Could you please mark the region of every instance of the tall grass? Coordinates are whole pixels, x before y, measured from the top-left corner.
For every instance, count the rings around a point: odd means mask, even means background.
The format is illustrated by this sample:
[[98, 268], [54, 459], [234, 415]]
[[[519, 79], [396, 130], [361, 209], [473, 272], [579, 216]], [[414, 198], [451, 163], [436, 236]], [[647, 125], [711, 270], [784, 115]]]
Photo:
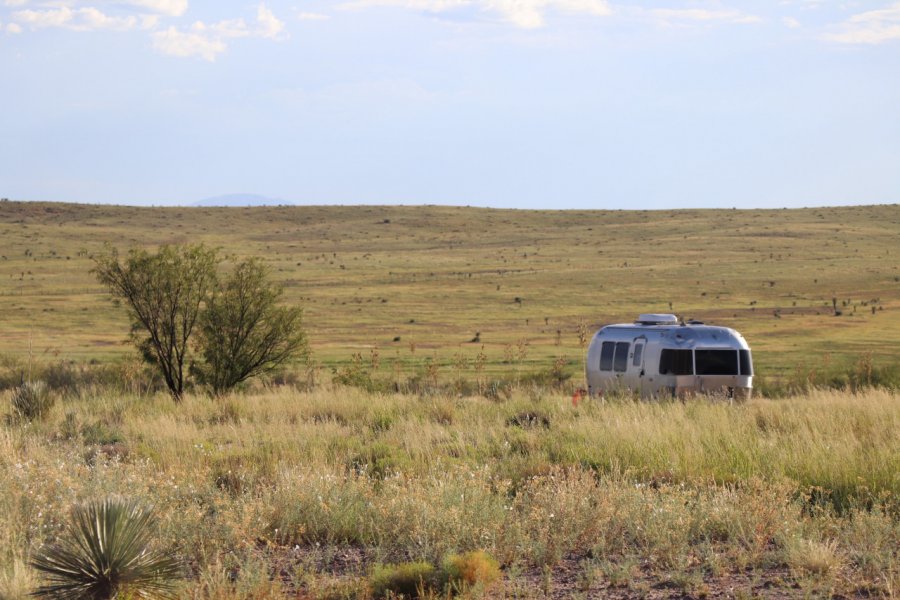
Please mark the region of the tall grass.
[[[451, 556], [482, 550], [506, 568], [505, 586], [515, 585], [523, 571], [544, 568], [549, 575], [574, 561], [590, 561], [590, 573], [607, 573], [615, 579], [672, 578], [693, 584], [712, 573], [746, 569], [790, 571], [789, 580], [778, 585], [827, 585], [851, 594], [862, 588], [887, 596], [897, 589], [900, 540], [900, 395], [885, 391], [815, 392], [783, 400], [758, 399], [735, 405], [699, 400], [666, 403], [584, 400], [575, 407], [567, 396], [516, 392], [510, 400], [380, 394], [338, 387], [306, 392], [281, 389], [219, 399], [189, 396], [177, 409], [163, 396], [140, 397], [112, 391], [61, 399], [41, 421], [0, 427], [0, 585], [29, 585], [22, 566], [39, 546], [61, 534], [71, 506], [98, 496], [125, 494], [158, 507], [160, 544], [176, 545], [193, 571], [185, 592], [192, 597], [273, 597], [300, 588], [313, 595], [335, 589], [362, 596], [372, 565], [424, 561], [438, 568]], [[115, 431], [117, 443], [105, 443], [92, 432]]]

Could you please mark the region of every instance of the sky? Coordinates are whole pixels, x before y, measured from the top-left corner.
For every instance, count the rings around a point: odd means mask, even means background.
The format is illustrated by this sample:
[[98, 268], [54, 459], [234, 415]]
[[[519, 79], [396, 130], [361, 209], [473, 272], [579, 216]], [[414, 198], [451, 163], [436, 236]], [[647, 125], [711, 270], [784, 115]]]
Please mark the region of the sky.
[[184, 204], [223, 194], [250, 193], [302, 204], [438, 204], [525, 208], [652, 209], [698, 207], [790, 207], [900, 202], [900, 1], [741, 0], [264, 0], [0, 0], [0, 198], [151, 205]]

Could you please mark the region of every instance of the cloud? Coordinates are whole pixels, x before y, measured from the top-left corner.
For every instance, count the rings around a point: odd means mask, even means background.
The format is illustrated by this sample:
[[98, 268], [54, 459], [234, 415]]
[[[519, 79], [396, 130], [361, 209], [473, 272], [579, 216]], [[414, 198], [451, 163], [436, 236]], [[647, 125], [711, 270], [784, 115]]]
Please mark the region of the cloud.
[[209, 61], [214, 61], [217, 55], [225, 51], [227, 47], [223, 40], [212, 38], [204, 33], [205, 28], [184, 32], [170, 26], [167, 30], [158, 31], [153, 34], [153, 47], [164, 54], [179, 57], [192, 57], [197, 56]]
[[687, 22], [697, 22], [727, 24], [745, 24], [758, 23], [762, 21], [760, 17], [732, 9], [650, 9], [649, 13], [658, 20], [666, 24], [683, 24]]
[[138, 22], [136, 16], [118, 17], [111, 17], [97, 9], [92, 7], [77, 8], [73, 9], [65, 6], [56, 9], [26, 10], [15, 11], [12, 16], [19, 26], [25, 25], [33, 29], [51, 28], [56, 27], [79, 31], [107, 30], [126, 31], [134, 28]]
[[308, 12], [297, 12], [295, 16], [298, 20], [326, 20], [330, 19], [330, 16], [325, 14]]
[[783, 17], [781, 20], [783, 24], [787, 27], [792, 29], [796, 29], [802, 27], [801, 23], [797, 19], [790, 17]]
[[398, 7], [432, 13], [440, 13], [470, 9], [475, 9], [483, 13], [494, 14], [506, 21], [522, 28], [533, 29], [544, 26], [545, 12], [555, 11], [573, 14], [586, 14], [596, 16], [605, 16], [613, 13], [606, 0], [357, 0], [341, 6], [346, 9], [362, 9], [372, 7]]
[[840, 31], [823, 36], [825, 40], [838, 43], [849, 44], [867, 44], [874, 45], [896, 40], [900, 40], [900, 2], [896, 2], [885, 8], [856, 14], [843, 24]]
[[125, 3], [137, 7], [147, 9], [153, 12], [168, 16], [181, 16], [188, 10], [188, 0], [125, 0]]
[[62, 27], [71, 22], [74, 16], [74, 11], [66, 6], [58, 9], [40, 10], [24, 10], [13, 12], [12, 17], [19, 22], [30, 26], [33, 28]]
[[207, 24], [200, 21], [195, 22], [186, 32], [173, 26], [153, 33], [153, 47], [162, 54], [179, 57], [198, 57], [208, 61], [214, 61], [218, 55], [227, 50], [227, 40], [253, 37], [277, 40], [286, 38], [284, 23], [275, 16], [264, 4], [259, 4], [255, 26], [250, 26], [241, 18], [221, 21], [211, 24]]
[[257, 10], [257, 19], [259, 35], [264, 38], [271, 39], [279, 39], [282, 35], [285, 29], [285, 24], [276, 17], [264, 4], [260, 4]]
[[[150, 33], [154, 49], [163, 54], [182, 57], [197, 57], [210, 61], [226, 51], [229, 39], [254, 38], [281, 40], [287, 37], [285, 24], [263, 3], [257, 5], [255, 19], [250, 23], [241, 18], [223, 20], [210, 24], [199, 21], [187, 27], [166, 24], [163, 20], [181, 16], [188, 10], [189, 0], [42, 0], [33, 4], [38, 8], [22, 8], [11, 13], [5, 30], [10, 33], [21, 33], [23, 26], [32, 30], [60, 28], [76, 31], [126, 31], [139, 29]], [[110, 14], [94, 6], [87, 6], [87, 2], [96, 3], [100, 6], [113, 5], [119, 12]], [[22, 7], [28, 0], [2, 0], [6, 6]]]

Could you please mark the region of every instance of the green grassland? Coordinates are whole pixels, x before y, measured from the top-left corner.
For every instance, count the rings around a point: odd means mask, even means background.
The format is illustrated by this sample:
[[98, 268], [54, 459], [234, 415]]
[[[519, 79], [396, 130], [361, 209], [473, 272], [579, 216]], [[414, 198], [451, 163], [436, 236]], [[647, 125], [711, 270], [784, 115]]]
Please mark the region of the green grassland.
[[[640, 312], [670, 312], [736, 328], [744, 334], [754, 350], [759, 374], [771, 379], [853, 364], [868, 355], [876, 366], [897, 364], [900, 350], [900, 205], [780, 210], [570, 211], [526, 211], [449, 207], [144, 208], [5, 202], [0, 203], [0, 354], [53, 356], [80, 361], [123, 357], [128, 351], [124, 310], [115, 308], [90, 273], [91, 257], [109, 243], [122, 250], [134, 245], [205, 242], [236, 256], [262, 256], [286, 287], [286, 300], [303, 305], [314, 358], [326, 367], [347, 361], [353, 353], [377, 351], [382, 361], [397, 361], [405, 371], [429, 357], [444, 367], [473, 360], [483, 346], [490, 372], [547, 368], [557, 356], [568, 359], [571, 373], [580, 370], [579, 322], [592, 330], [606, 323], [631, 320]], [[832, 298], [843, 315], [833, 317]], [[481, 343], [470, 342], [479, 331]]]

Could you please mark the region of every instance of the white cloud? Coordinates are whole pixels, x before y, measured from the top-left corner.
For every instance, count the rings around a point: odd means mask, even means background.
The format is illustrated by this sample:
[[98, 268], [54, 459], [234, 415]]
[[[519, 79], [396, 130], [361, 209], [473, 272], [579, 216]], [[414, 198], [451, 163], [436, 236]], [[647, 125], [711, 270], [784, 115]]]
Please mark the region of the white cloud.
[[825, 35], [824, 39], [834, 42], [849, 44], [879, 44], [895, 40], [900, 40], [900, 2], [896, 2], [885, 8], [865, 12], [855, 15], [842, 25], [841, 31]]
[[241, 38], [254, 37], [272, 39], [284, 39], [284, 24], [264, 4], [260, 4], [257, 10], [257, 17], [255, 25], [251, 27], [241, 18], [221, 21], [211, 24], [207, 24], [200, 21], [195, 22], [186, 32], [171, 26], [167, 29], [153, 33], [153, 44], [155, 49], [166, 55], [181, 57], [198, 57], [212, 62], [227, 49], [227, 40]]
[[529, 29], [539, 28], [544, 25], [545, 12], [552, 10], [575, 14], [587, 14], [597, 16], [605, 16], [611, 14], [611, 8], [606, 0], [357, 0], [341, 6], [348, 9], [356, 9], [380, 6], [392, 6], [434, 13], [440, 13], [473, 8], [481, 12], [494, 14], [519, 27]]
[[[228, 40], [240, 38], [258, 38], [281, 40], [287, 37], [285, 25], [263, 2], [257, 5], [255, 19], [251, 24], [241, 18], [223, 20], [210, 24], [199, 21], [188, 27], [166, 26], [163, 20], [180, 16], [188, 10], [188, 0], [42, 0], [35, 3], [36, 8], [23, 8], [12, 12], [5, 30], [11, 33], [21, 33], [23, 26], [33, 30], [52, 28], [62, 28], [75, 31], [95, 31], [100, 30], [123, 31], [139, 29], [150, 33], [154, 49], [162, 53], [173, 56], [196, 57], [211, 61], [226, 50]], [[115, 5], [119, 13], [109, 14], [94, 6], [87, 6], [87, 2], [101, 6]], [[6, 6], [22, 6], [29, 0], [2, 0]]]
[[217, 55], [225, 51], [227, 47], [223, 40], [211, 38], [204, 33], [204, 28], [200, 28], [200, 32], [193, 29], [188, 32], [181, 32], [174, 27], [170, 27], [162, 31], [158, 31], [153, 34], [153, 46], [163, 54], [180, 57], [192, 57], [197, 56], [209, 61], [214, 61]]
[[257, 10], [257, 22], [259, 26], [259, 35], [265, 38], [272, 39], [278, 39], [284, 31], [286, 25], [276, 17], [264, 4], [260, 4]]
[[762, 21], [761, 17], [730, 9], [652, 9], [648, 11], [657, 19], [667, 24], [694, 22], [736, 24], [743, 24], [758, 23]]
[[140, 27], [143, 30], [151, 30], [156, 28], [160, 21], [160, 15], [140, 15], [141, 22]]
[[326, 20], [330, 19], [330, 16], [325, 14], [309, 12], [297, 12], [295, 16], [299, 20]]
[[65, 6], [56, 9], [22, 10], [12, 13], [13, 19], [19, 24], [35, 29], [59, 27], [77, 31], [107, 30], [126, 31], [134, 28], [138, 22], [136, 16], [118, 17], [112, 17], [93, 7], [77, 8], [73, 9]]
[[125, 0], [126, 4], [146, 9], [163, 15], [172, 16], [181, 16], [188, 10], [188, 0]]
[[14, 12], [12, 16], [16, 21], [30, 26], [33, 28], [62, 27], [73, 20], [74, 12], [69, 8], [65, 6], [59, 9], [39, 10], [32, 10], [28, 9]]
[[73, 27], [78, 28], [84, 28], [85, 30], [106, 29], [122, 31], [133, 29], [137, 23], [137, 19], [135, 16], [121, 17], [111, 17], [92, 7], [78, 9], [79, 22]]
[[801, 28], [802, 26], [800, 22], [796, 19], [792, 17], [782, 17], [782, 23], [787, 27], [793, 29]]

